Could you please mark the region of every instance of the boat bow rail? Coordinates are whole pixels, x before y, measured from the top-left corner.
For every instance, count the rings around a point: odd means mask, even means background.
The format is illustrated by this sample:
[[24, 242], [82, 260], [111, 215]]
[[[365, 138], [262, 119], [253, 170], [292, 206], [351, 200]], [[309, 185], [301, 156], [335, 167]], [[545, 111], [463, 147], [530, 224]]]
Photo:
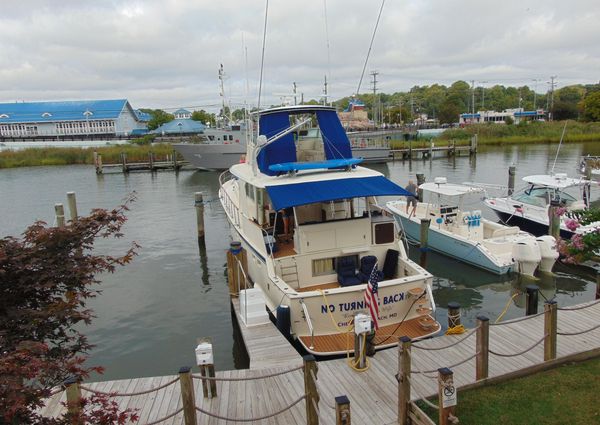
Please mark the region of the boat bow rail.
[[220, 186], [219, 194], [223, 206], [226, 212], [236, 226], [240, 226], [240, 213], [239, 209], [237, 205], [230, 196], [224, 185], [231, 180], [235, 179], [235, 176], [228, 171], [224, 171], [219, 177], [219, 188]]

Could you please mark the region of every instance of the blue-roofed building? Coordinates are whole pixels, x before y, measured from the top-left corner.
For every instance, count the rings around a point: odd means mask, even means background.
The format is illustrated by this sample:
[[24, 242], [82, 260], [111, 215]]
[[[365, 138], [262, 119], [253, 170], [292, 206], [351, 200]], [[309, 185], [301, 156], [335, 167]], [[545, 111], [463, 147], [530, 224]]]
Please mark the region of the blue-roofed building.
[[201, 134], [205, 130], [206, 126], [200, 122], [191, 119], [192, 113], [185, 109], [178, 109], [173, 114], [175, 119], [160, 126], [151, 132], [151, 133], [163, 136], [177, 136], [186, 135]]
[[504, 124], [510, 117], [516, 125], [523, 120], [535, 120], [540, 121], [545, 119], [545, 110], [526, 111], [522, 108], [515, 108], [513, 109], [507, 109], [501, 112], [491, 111], [479, 111], [476, 113], [464, 113], [459, 116], [459, 121], [460, 125], [476, 124], [481, 123], [495, 123]]
[[54, 102], [28, 102], [0, 103], [0, 136], [22, 138], [51, 137], [95, 136], [129, 136], [147, 131], [147, 123], [150, 118], [148, 114], [134, 110], [126, 99], [107, 100], [62, 101]]

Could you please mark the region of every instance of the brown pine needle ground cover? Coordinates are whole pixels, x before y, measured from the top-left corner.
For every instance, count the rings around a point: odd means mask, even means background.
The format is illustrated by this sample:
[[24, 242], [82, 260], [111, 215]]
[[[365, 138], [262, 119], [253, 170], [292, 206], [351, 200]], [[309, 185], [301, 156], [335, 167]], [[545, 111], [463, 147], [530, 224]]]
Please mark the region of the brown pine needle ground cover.
[[[524, 425], [585, 425], [600, 424], [600, 404], [597, 399], [600, 392], [600, 358], [579, 363], [566, 365], [527, 377], [476, 389], [458, 392], [457, 416], [461, 425], [495, 425], [499, 424]], [[438, 412], [419, 402], [420, 407], [437, 423]], [[437, 405], [437, 398], [433, 402]]]

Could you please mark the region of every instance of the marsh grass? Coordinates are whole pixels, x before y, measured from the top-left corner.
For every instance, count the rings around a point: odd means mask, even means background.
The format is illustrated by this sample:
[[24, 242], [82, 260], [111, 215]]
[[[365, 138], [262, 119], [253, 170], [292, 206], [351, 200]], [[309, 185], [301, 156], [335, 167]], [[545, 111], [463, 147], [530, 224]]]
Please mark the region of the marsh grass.
[[168, 155], [172, 155], [173, 149], [170, 144], [155, 144], [153, 145], [116, 145], [88, 148], [54, 148], [50, 147], [46, 148], [31, 148], [20, 150], [8, 150], [0, 152], [0, 168], [10, 168], [32, 166], [66, 165], [79, 164], [93, 164], [93, 152], [95, 151], [102, 155], [102, 160], [104, 164], [113, 163], [120, 163], [120, 152], [126, 152], [128, 161], [133, 162], [148, 161], [148, 156], [150, 151], [154, 152], [156, 161], [165, 160]]

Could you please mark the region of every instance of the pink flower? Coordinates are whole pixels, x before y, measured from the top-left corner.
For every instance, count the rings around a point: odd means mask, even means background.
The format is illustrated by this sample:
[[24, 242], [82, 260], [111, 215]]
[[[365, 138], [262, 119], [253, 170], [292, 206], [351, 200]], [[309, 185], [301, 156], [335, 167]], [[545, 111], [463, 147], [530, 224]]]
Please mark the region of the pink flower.
[[561, 216], [565, 214], [567, 212], [567, 208], [563, 207], [558, 207], [555, 211], [557, 216]]
[[571, 238], [571, 243], [573, 247], [574, 248], [581, 251], [585, 248], [583, 240], [582, 235], [576, 234]]
[[567, 219], [565, 222], [565, 226], [571, 231], [575, 231], [580, 225], [576, 220], [572, 219]]

